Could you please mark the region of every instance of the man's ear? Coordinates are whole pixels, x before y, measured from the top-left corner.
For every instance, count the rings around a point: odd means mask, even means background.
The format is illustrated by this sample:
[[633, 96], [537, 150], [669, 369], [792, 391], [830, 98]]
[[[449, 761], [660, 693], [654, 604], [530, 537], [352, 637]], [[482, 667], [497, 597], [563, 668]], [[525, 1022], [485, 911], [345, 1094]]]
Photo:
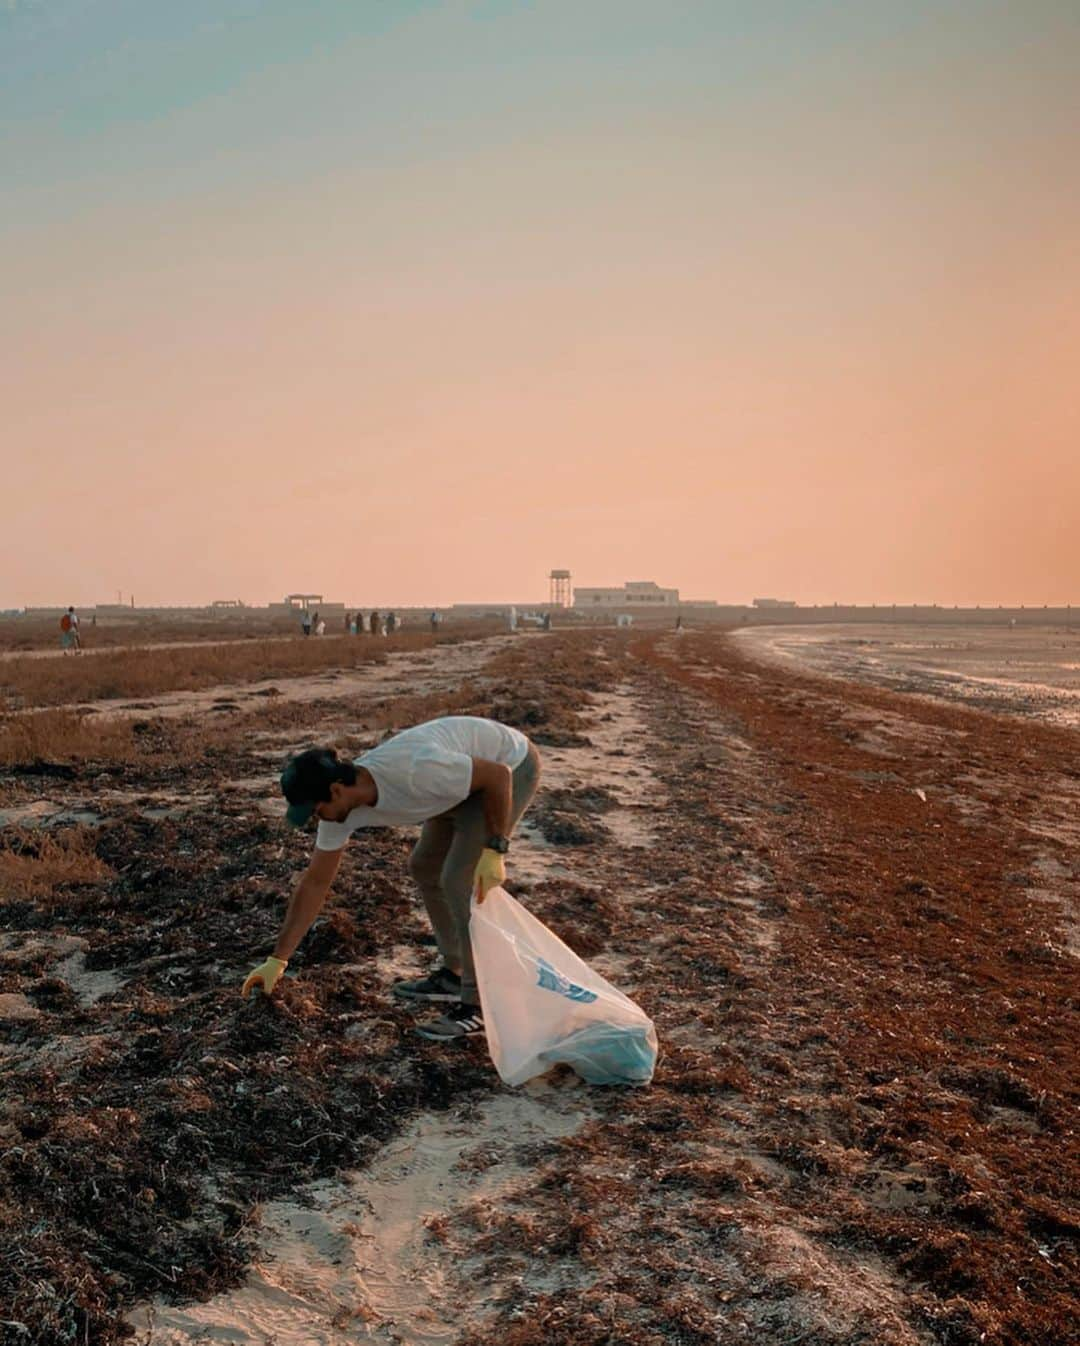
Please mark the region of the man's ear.
[[341, 802], [341, 798], [346, 787], [340, 782], [335, 781], [330, 785], [331, 801], [336, 804]]

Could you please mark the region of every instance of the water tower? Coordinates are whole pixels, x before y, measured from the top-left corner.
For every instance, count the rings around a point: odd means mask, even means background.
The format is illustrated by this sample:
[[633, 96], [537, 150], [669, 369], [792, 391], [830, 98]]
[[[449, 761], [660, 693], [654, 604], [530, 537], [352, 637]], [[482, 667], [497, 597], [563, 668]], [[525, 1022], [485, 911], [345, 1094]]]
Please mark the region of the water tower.
[[571, 571], [564, 569], [553, 569], [550, 573], [550, 604], [557, 607], [566, 608], [571, 607]]

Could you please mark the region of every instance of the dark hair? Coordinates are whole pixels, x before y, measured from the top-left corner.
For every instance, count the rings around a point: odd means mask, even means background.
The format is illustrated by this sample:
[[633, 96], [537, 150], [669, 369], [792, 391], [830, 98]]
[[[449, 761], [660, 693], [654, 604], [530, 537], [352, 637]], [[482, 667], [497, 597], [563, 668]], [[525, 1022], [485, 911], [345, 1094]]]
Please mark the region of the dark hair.
[[353, 785], [358, 777], [353, 761], [339, 758], [331, 747], [313, 747], [290, 759], [281, 777], [281, 788], [290, 804], [329, 802], [331, 798], [331, 788], [334, 783]]

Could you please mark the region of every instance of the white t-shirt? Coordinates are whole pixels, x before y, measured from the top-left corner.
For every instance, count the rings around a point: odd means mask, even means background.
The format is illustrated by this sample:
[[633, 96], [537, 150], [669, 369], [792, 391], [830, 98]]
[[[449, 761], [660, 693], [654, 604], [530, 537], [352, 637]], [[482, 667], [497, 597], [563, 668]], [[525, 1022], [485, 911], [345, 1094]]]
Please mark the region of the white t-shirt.
[[516, 768], [528, 754], [528, 739], [518, 731], [493, 720], [468, 716], [447, 716], [407, 729], [355, 759], [355, 764], [369, 770], [379, 791], [376, 805], [354, 808], [343, 823], [319, 820], [315, 848], [328, 851], [340, 850], [356, 828], [418, 825], [456, 806], [470, 794], [474, 757]]

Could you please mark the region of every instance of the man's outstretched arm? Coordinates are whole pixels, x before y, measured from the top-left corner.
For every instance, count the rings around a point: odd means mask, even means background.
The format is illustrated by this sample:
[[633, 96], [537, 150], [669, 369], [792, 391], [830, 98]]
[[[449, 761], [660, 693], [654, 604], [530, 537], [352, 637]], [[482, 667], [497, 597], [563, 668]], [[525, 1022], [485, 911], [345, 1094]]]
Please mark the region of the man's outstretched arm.
[[256, 984], [267, 994], [271, 992], [282, 974], [288, 961], [323, 907], [340, 864], [342, 851], [325, 851], [316, 849], [307, 867], [300, 877], [290, 900], [285, 919], [276, 942], [273, 955], [251, 973], [245, 981], [241, 993], [245, 998]]
[[329, 851], [315, 849], [307, 867], [299, 879], [289, 904], [286, 915], [274, 949], [274, 956], [287, 962], [305, 935], [323, 907], [340, 864], [343, 850]]

